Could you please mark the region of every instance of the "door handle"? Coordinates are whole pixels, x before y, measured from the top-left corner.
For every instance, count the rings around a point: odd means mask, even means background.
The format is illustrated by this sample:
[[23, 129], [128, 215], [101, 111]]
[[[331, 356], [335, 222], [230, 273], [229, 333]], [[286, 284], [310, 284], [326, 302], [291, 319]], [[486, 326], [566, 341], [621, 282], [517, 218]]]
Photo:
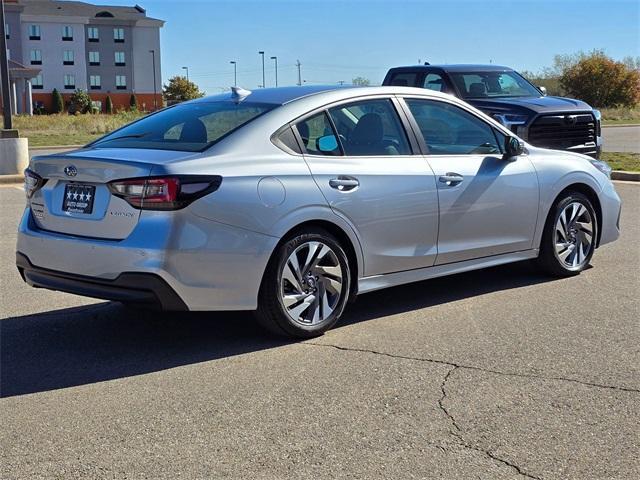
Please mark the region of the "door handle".
[[340, 176], [337, 178], [331, 179], [329, 182], [329, 186], [340, 191], [349, 191], [353, 190], [359, 186], [359, 182], [356, 178], [352, 177], [344, 176]]
[[439, 182], [444, 183], [448, 186], [454, 186], [460, 184], [464, 179], [465, 178], [461, 175], [456, 173], [451, 172], [447, 172], [446, 174], [439, 177]]

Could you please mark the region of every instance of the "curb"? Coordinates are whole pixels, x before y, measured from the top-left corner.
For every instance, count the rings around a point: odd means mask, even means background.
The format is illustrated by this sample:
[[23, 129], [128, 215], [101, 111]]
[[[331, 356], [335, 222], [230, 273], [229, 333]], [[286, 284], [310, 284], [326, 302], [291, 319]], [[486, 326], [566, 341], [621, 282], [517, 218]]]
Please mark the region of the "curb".
[[68, 150], [81, 148], [85, 145], [57, 145], [55, 146], [33, 146], [29, 147], [29, 150], [63, 150], [68, 149]]
[[620, 180], [627, 181], [640, 182], [640, 172], [613, 171], [611, 173], [611, 180]]
[[15, 174], [11, 175], [0, 175], [0, 184], [16, 184], [23, 183], [24, 181], [24, 175], [20, 174]]
[[608, 128], [627, 127], [640, 127], [640, 123], [632, 123], [628, 124], [620, 124], [602, 125], [602, 128]]

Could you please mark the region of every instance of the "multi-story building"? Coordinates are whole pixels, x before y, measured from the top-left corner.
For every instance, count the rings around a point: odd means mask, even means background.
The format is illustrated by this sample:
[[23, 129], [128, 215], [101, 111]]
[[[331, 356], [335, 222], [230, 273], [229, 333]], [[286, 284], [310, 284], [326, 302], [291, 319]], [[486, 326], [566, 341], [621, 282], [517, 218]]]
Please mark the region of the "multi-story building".
[[88, 91], [95, 104], [104, 111], [106, 97], [110, 96], [115, 108], [128, 108], [132, 92], [136, 95], [139, 108], [151, 110], [162, 105], [161, 91], [162, 87], [159, 31], [165, 22], [145, 16], [147, 12], [141, 7], [102, 6], [73, 1], [41, 0], [5, 0], [5, 27], [9, 57], [12, 110], [18, 113], [29, 113], [38, 106], [50, 112], [52, 105], [52, 90], [57, 89], [67, 101], [76, 88]]

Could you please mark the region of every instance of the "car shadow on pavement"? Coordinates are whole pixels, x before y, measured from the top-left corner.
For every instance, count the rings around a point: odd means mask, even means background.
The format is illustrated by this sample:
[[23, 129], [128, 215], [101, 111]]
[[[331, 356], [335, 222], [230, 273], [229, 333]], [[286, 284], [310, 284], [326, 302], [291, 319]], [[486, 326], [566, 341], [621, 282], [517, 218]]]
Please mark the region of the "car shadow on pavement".
[[[86, 306], [0, 320], [0, 398], [87, 384], [159, 371], [176, 367], [282, 346], [294, 342], [271, 336], [261, 330], [249, 312], [187, 313], [170, 313], [130, 310], [117, 303], [107, 302]], [[349, 307], [339, 327], [388, 315], [420, 309], [452, 301], [484, 294], [549, 281], [549, 277], [541, 275], [524, 262], [515, 264], [397, 287], [360, 297], [357, 302]]]

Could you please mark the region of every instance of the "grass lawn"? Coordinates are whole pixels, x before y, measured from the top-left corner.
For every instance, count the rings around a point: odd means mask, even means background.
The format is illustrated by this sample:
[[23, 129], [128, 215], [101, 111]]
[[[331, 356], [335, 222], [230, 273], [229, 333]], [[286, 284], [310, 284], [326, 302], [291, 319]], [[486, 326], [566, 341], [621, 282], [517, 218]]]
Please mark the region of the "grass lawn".
[[634, 171], [636, 172], [640, 171], [640, 153], [632, 153], [610, 152], [603, 152], [601, 158], [601, 159], [606, 161], [614, 170], [627, 171]]
[[630, 124], [640, 124], [640, 107], [631, 108], [621, 107], [619, 108], [604, 108], [600, 109], [603, 120], [603, 125]]
[[138, 112], [123, 112], [112, 115], [100, 114], [71, 115], [65, 114], [52, 115], [14, 116], [14, 128], [18, 129], [21, 137], [29, 138], [29, 146], [46, 146], [83, 145], [140, 117], [145, 114]]

